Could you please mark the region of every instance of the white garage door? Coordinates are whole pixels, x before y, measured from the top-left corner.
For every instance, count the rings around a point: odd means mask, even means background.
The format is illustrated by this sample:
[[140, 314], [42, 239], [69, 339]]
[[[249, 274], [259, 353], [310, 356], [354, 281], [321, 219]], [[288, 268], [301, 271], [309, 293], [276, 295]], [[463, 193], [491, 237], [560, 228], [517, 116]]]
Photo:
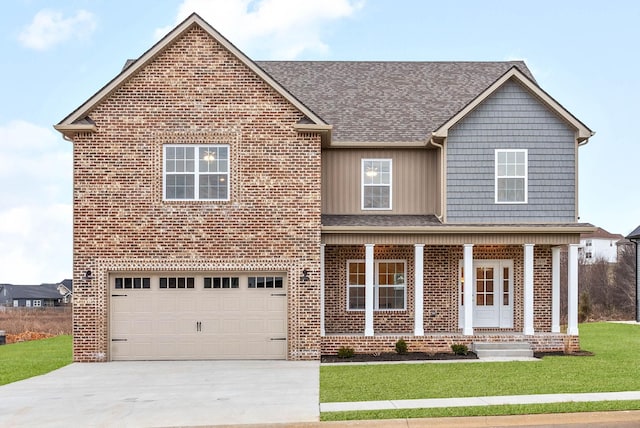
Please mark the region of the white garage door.
[[287, 316], [286, 277], [283, 273], [193, 274], [151, 274], [110, 274], [110, 335], [112, 360], [178, 360], [201, 359], [285, 359], [287, 354]]

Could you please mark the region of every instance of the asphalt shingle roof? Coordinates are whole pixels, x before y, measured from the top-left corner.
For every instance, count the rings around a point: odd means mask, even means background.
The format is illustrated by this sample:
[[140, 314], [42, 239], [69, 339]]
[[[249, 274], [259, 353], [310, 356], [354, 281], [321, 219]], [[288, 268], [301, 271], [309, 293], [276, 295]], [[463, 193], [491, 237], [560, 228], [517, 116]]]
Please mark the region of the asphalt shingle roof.
[[639, 226], [627, 236], [627, 240], [628, 239], [640, 240], [640, 226]]
[[23, 285], [1, 284], [6, 291], [7, 298], [20, 299], [59, 299], [63, 296], [56, 290], [56, 284], [28, 285]]
[[356, 62], [292, 61], [256, 61], [258, 65], [299, 100], [325, 121], [333, 126], [333, 141], [362, 142], [395, 142], [424, 141], [435, 130], [463, 108], [511, 68], [515, 66], [533, 81], [533, 77], [523, 61], [487, 62]]
[[442, 224], [435, 215], [322, 215], [322, 226], [365, 226], [386, 227], [429, 226], [440, 225]]

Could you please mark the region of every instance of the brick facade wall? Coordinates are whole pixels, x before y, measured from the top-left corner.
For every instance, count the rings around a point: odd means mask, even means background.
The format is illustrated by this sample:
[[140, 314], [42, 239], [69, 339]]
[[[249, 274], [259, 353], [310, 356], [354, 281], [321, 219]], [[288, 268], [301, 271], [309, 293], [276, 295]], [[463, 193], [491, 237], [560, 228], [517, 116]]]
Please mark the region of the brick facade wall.
[[[157, 270], [167, 271], [251, 269], [286, 271], [288, 275], [289, 359], [317, 359], [319, 355], [320, 152], [319, 135], [297, 133], [292, 126], [303, 117], [294, 107], [201, 29], [194, 27], [178, 39], [92, 110], [89, 115], [98, 128], [96, 133], [79, 134], [74, 141], [74, 361], [103, 361], [108, 359], [108, 271], [115, 269], [134, 271]], [[230, 148], [230, 200], [226, 202], [182, 202], [162, 200], [162, 146], [168, 144], [228, 144]], [[311, 270], [311, 281], [300, 283], [301, 270]], [[81, 279], [87, 269], [95, 275], [90, 281]]]

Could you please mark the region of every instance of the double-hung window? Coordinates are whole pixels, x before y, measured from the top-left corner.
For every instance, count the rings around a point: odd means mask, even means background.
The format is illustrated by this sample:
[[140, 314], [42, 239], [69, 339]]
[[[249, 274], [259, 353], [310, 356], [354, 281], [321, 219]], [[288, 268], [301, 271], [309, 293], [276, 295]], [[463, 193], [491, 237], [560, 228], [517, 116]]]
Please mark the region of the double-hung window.
[[516, 150], [495, 150], [495, 203], [527, 203], [528, 197], [528, 150], [518, 149]]
[[361, 165], [362, 201], [361, 205], [363, 210], [390, 210], [392, 207], [392, 159], [362, 159]]
[[165, 200], [201, 200], [224, 201], [229, 200], [229, 145], [165, 145], [163, 155], [163, 195]]
[[[374, 267], [374, 310], [402, 310], [406, 309], [406, 261], [384, 260], [382, 261], [376, 261]], [[365, 262], [361, 260], [347, 262], [347, 308], [350, 310], [365, 310]]]

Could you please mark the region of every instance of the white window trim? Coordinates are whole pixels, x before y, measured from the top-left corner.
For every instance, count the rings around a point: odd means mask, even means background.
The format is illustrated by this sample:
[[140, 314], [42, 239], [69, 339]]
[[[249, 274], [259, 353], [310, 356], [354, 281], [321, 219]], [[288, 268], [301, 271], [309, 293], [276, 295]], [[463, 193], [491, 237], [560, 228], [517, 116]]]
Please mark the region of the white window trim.
[[[388, 211], [393, 209], [393, 160], [390, 158], [362, 158], [361, 161], [361, 173], [360, 177], [361, 185], [361, 210], [366, 211]], [[372, 186], [374, 185], [367, 185], [364, 183], [365, 169], [365, 163], [370, 161], [379, 161], [377, 162], [385, 161], [389, 162], [389, 185], [383, 184], [385, 185], [376, 184], [375, 186], [388, 186], [389, 190], [389, 208], [365, 208], [365, 195], [364, 188], [367, 186]]]
[[[374, 260], [374, 311], [387, 312], [394, 311], [392, 312], [407, 311], [407, 290], [408, 286], [407, 279], [407, 260], [403, 259], [383, 259], [379, 260]], [[403, 295], [404, 304], [403, 308], [393, 309], [384, 308], [382, 309], [379, 308], [379, 295], [378, 291], [380, 287], [378, 283], [379, 273], [379, 263], [404, 263], [404, 283], [403, 287], [404, 297]], [[346, 310], [349, 312], [364, 312], [366, 309], [349, 309], [349, 289], [353, 287], [366, 287], [366, 285], [349, 285], [349, 263], [365, 263], [365, 259], [351, 259], [347, 260], [346, 269], [346, 283], [347, 287], [346, 300]], [[382, 286], [389, 288], [390, 286]]]
[[43, 301], [35, 299], [37, 300], [33, 300], [33, 307], [42, 307], [42, 302]]
[[[224, 202], [230, 200], [231, 190], [230, 176], [231, 162], [231, 150], [230, 145], [226, 144], [164, 144], [162, 150], [162, 189], [163, 201], [185, 201]], [[194, 172], [188, 174], [193, 174], [195, 178], [194, 183], [194, 198], [190, 199], [182, 199], [174, 198], [168, 199], [166, 196], [166, 179], [167, 175], [166, 166], [166, 149], [170, 147], [193, 148], [196, 152], [196, 156], [194, 160]], [[226, 147], [228, 156], [227, 161], [227, 173], [216, 173], [221, 175], [226, 174], [227, 190], [227, 198], [217, 199], [199, 199], [199, 165], [198, 150], [203, 147], [211, 147], [215, 148], [220, 147]]]
[[[528, 149], [496, 149], [494, 156], [494, 198], [496, 204], [528, 204]], [[515, 153], [524, 153], [524, 176], [498, 176], [498, 159], [499, 153]], [[499, 178], [524, 178], [524, 201], [498, 201], [498, 184]]]

